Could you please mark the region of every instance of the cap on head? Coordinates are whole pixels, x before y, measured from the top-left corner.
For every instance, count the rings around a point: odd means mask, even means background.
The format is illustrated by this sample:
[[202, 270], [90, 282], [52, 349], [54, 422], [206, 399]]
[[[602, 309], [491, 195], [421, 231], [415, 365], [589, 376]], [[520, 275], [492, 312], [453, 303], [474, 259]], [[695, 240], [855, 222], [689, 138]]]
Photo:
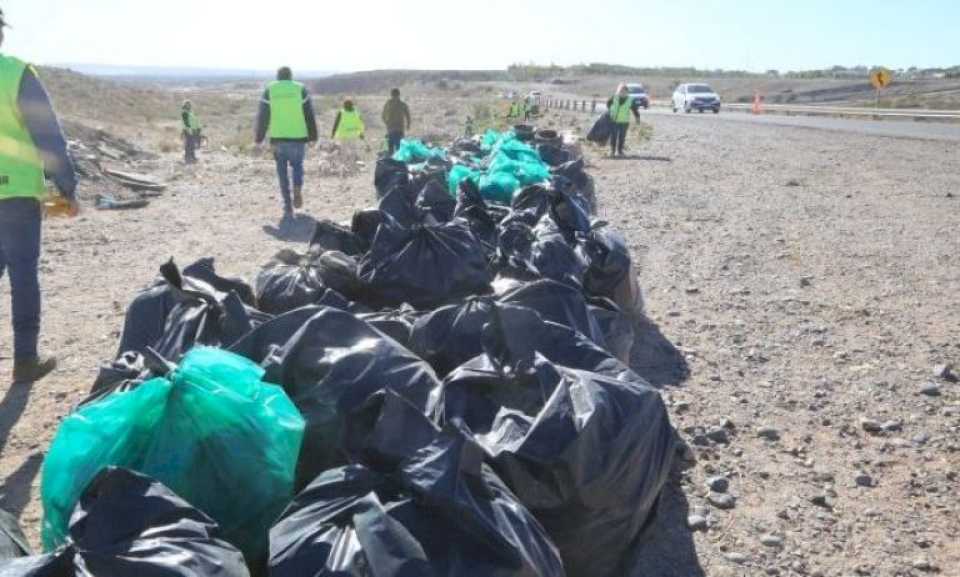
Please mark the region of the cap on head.
[[188, 109], [192, 108], [192, 102], [188, 99], [183, 101], [182, 106], [183, 109]]
[[352, 110], [354, 107], [354, 102], [350, 99], [345, 99], [343, 103], [343, 107], [347, 110]]
[[292, 71], [288, 66], [284, 66], [279, 68], [277, 72], [277, 80], [292, 80]]
[[392, 97], [396, 98], [400, 96], [400, 90], [397, 88], [393, 88], [391, 91], [391, 97]]

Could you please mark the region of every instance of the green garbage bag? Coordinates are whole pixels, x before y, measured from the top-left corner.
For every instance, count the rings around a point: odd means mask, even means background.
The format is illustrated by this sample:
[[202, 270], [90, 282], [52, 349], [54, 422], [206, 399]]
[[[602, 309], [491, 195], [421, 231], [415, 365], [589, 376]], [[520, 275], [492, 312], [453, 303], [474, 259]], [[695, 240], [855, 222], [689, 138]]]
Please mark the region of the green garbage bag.
[[539, 162], [532, 162], [512, 160], [505, 156], [497, 156], [490, 165], [489, 169], [489, 173], [503, 173], [508, 174], [517, 179], [521, 186], [525, 186], [543, 182], [550, 179], [550, 172], [547, 166]]
[[479, 186], [480, 192], [485, 200], [507, 205], [511, 203], [514, 194], [520, 186], [519, 180], [511, 174], [506, 172], [494, 172], [483, 174], [479, 180]]
[[527, 162], [539, 164], [544, 164], [538, 151], [533, 148], [529, 145], [514, 138], [514, 139], [505, 140], [499, 144], [494, 152], [498, 156], [504, 156], [514, 161]]
[[442, 159], [446, 158], [446, 154], [445, 150], [438, 148], [433, 148], [428, 146], [418, 139], [403, 139], [392, 159], [407, 163], [416, 163], [423, 162], [431, 158], [438, 158]]
[[488, 152], [491, 151], [499, 145], [507, 141], [515, 140], [516, 138], [515, 134], [511, 131], [499, 132], [493, 129], [488, 129], [485, 133], [481, 141], [481, 150]]
[[201, 347], [192, 349], [177, 368], [164, 378], [155, 378], [130, 391], [113, 393], [72, 413], [62, 422], [44, 462], [41, 491], [44, 513], [42, 540], [47, 552], [65, 543], [69, 519], [82, 492], [101, 470], [109, 466], [125, 467], [152, 477], [215, 520], [222, 527], [224, 538], [242, 550], [250, 563], [256, 563], [266, 555], [269, 527], [293, 497], [294, 475], [305, 426], [302, 416], [280, 387], [260, 381], [264, 371], [250, 360], [219, 349]]
[[464, 180], [473, 180], [475, 183], [479, 181], [480, 173], [475, 170], [463, 165], [456, 165], [452, 167], [448, 176], [448, 181], [449, 191], [452, 197], [456, 198], [459, 190], [460, 183]]

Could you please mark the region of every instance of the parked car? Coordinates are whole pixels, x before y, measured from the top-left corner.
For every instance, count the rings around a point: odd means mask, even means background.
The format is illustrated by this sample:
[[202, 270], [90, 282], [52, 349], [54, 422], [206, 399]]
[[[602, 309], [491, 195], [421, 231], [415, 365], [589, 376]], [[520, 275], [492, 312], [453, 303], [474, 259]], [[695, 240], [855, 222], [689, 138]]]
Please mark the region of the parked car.
[[634, 100], [637, 106], [645, 109], [649, 109], [650, 101], [647, 90], [642, 83], [629, 83], [626, 85], [629, 94]]
[[683, 111], [688, 114], [694, 110], [702, 113], [706, 110], [712, 110], [715, 114], [720, 112], [721, 105], [721, 100], [718, 94], [707, 84], [682, 84], [678, 86], [673, 95], [673, 113]]

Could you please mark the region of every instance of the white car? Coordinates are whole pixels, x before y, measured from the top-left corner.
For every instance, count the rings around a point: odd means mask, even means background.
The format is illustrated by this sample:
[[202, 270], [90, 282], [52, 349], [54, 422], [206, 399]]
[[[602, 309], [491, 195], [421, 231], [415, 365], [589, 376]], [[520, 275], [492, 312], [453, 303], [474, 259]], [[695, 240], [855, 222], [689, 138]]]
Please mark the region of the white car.
[[673, 95], [673, 113], [683, 111], [688, 114], [694, 110], [702, 113], [706, 110], [712, 110], [715, 114], [720, 112], [721, 104], [721, 100], [719, 96], [709, 85], [705, 84], [689, 83], [691, 84], [682, 84], [678, 86]]

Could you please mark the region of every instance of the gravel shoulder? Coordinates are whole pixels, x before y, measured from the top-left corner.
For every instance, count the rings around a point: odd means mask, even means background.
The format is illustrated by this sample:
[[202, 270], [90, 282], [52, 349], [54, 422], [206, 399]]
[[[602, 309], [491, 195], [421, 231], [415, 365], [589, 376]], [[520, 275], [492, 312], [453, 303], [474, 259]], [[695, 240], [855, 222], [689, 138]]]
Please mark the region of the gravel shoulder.
[[[661, 503], [662, 516], [639, 553], [636, 575], [889, 575], [958, 574], [960, 522], [960, 385], [934, 376], [934, 366], [952, 362], [960, 372], [960, 152], [955, 143], [911, 140], [652, 114], [653, 141], [634, 145], [633, 158], [614, 161], [587, 149], [604, 218], [623, 231], [638, 262], [648, 313], [634, 365], [662, 389], [688, 451]], [[42, 456], [61, 418], [91, 387], [98, 363], [113, 356], [127, 304], [170, 256], [183, 264], [211, 255], [222, 272], [249, 278], [281, 247], [309, 240], [312, 220], [305, 216], [292, 231], [277, 230], [280, 206], [271, 160], [216, 151], [205, 154], [200, 167], [186, 169], [170, 154], [144, 169], [170, 180], [171, 190], [142, 210], [128, 213], [88, 211], [77, 221], [51, 221], [46, 225], [42, 269], [46, 311], [42, 347], [61, 356], [61, 370], [30, 390], [4, 388], [0, 402], [0, 475], [4, 480], [0, 505], [17, 513], [35, 544], [41, 516], [38, 499]], [[372, 160], [357, 176], [320, 178], [310, 160], [305, 211], [317, 219], [343, 220], [372, 201]], [[0, 281], [0, 385], [10, 372], [9, 285]], [[586, 117], [552, 112], [545, 123], [585, 132]], [[708, 478], [726, 477], [726, 493], [708, 491]]]

